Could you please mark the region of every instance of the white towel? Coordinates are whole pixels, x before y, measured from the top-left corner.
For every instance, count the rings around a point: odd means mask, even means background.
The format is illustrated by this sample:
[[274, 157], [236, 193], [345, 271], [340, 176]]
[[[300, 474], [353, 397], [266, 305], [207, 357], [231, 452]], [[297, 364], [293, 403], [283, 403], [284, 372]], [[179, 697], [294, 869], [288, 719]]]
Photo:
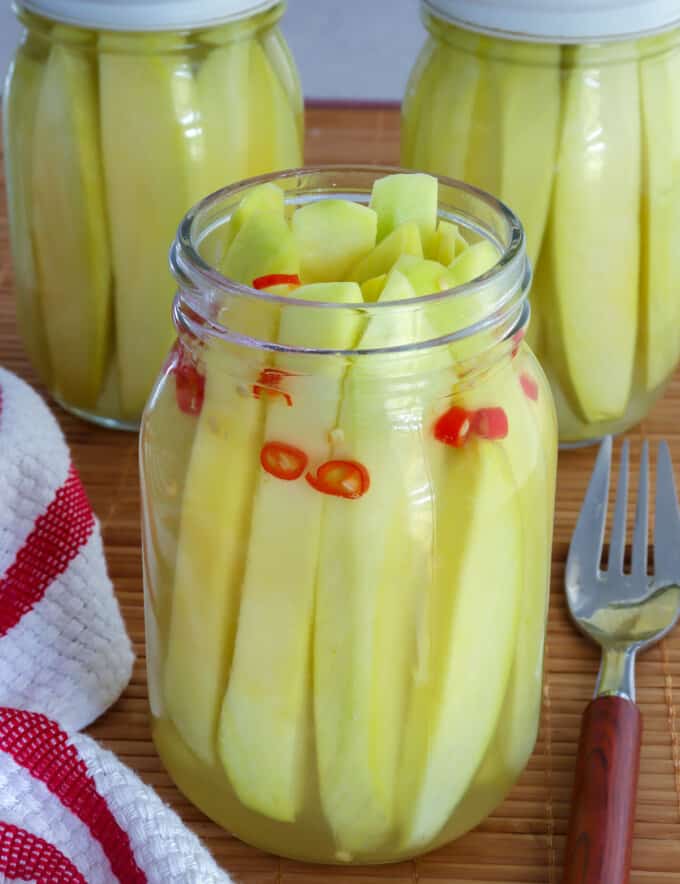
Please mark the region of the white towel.
[[118, 698], [131, 676], [133, 654], [106, 569], [100, 531], [58, 425], [38, 395], [17, 377], [0, 367], [0, 880], [58, 884], [225, 884], [231, 880], [216, 864], [196, 837], [185, 828], [175, 813], [110, 753], [77, 731], [97, 718]]

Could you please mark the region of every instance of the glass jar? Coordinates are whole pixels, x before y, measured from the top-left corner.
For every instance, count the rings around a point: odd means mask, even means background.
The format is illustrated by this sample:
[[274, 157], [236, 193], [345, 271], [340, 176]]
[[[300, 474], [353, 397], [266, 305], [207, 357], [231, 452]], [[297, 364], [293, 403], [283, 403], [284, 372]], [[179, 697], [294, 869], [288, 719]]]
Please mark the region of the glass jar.
[[[185, 216], [171, 255], [179, 289], [173, 313], [179, 336], [142, 418], [141, 443], [147, 660], [154, 742], [178, 788], [211, 818], [251, 845], [289, 857], [327, 863], [390, 862], [419, 854], [472, 828], [502, 800], [533, 752], [539, 716], [555, 479], [556, 423], [549, 387], [523, 336], [528, 316], [528, 272], [521, 227], [508, 208], [480, 191], [442, 178], [439, 215], [496, 244], [500, 257], [494, 270], [455, 290], [402, 302], [337, 305], [257, 292], [220, 276], [208, 260], [251, 182], [214, 194]], [[374, 167], [322, 167], [267, 178], [280, 184], [291, 207], [332, 195], [367, 204], [374, 180], [397, 170]], [[389, 329], [389, 346], [370, 345], [366, 329]], [[477, 319], [462, 326], [455, 316]]]
[[222, 0], [177, 5], [141, 0], [120, 4], [107, 0], [85, 4], [64, 0], [28, 0], [16, 10], [25, 30], [6, 84], [4, 100], [5, 153], [18, 323], [35, 371], [59, 404], [80, 416], [111, 427], [136, 429], [144, 406], [174, 334], [170, 317], [174, 285], [167, 265], [167, 250], [182, 216], [201, 197], [236, 180], [302, 163], [302, 100], [296, 70], [278, 27], [284, 3]]
[[[680, 358], [680, 101], [680, 28], [665, 30], [678, 13], [666, 3], [595, 3], [578, 6], [542, 0], [530, 8], [501, 1], [475, 5], [463, 0], [434, 0], [423, 4], [424, 20], [430, 35], [411, 76], [403, 109], [403, 163], [407, 166], [460, 178], [498, 195], [516, 211], [526, 230], [528, 255], [535, 268], [529, 341], [547, 373], [555, 395], [562, 443], [581, 443], [624, 430], [640, 420], [663, 392]], [[633, 29], [663, 31], [640, 37]]]

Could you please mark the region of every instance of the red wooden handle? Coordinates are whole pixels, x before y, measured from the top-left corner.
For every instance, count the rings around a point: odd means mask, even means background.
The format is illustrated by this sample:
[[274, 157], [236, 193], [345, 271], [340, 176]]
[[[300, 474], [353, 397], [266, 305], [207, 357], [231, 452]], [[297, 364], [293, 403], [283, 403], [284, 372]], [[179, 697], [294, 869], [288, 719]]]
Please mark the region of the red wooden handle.
[[566, 849], [563, 884], [627, 884], [629, 878], [641, 739], [641, 716], [636, 704], [622, 697], [606, 696], [593, 699], [584, 713], [579, 744], [570, 820]]

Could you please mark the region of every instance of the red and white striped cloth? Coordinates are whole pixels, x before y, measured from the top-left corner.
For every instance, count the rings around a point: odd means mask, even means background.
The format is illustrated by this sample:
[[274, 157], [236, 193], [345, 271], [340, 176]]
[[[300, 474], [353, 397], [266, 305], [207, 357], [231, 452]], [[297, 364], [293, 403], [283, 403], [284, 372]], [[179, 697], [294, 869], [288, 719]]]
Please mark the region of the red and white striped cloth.
[[133, 654], [106, 569], [100, 531], [58, 425], [39, 396], [15, 376], [0, 367], [0, 880], [37, 884], [221, 884], [231, 881], [174, 812], [110, 753], [77, 731], [102, 714], [118, 697], [130, 678]]

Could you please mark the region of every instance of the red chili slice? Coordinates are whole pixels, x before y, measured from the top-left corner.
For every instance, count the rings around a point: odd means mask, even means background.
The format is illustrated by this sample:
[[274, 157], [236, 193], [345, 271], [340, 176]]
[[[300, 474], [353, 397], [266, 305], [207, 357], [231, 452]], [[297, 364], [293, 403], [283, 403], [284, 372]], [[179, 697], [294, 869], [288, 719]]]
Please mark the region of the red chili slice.
[[303, 474], [308, 462], [308, 457], [305, 452], [298, 448], [281, 442], [272, 441], [267, 443], [261, 448], [260, 461], [264, 470], [277, 478], [288, 481], [296, 480]]
[[472, 425], [474, 414], [458, 406], [453, 406], [438, 419], [434, 428], [434, 434], [436, 439], [448, 445], [455, 447], [462, 447], [466, 442], [470, 432]]
[[485, 439], [494, 440], [504, 439], [507, 436], [509, 427], [507, 416], [503, 408], [497, 407], [481, 408], [475, 412], [472, 422], [472, 432]]
[[316, 475], [307, 472], [306, 480], [316, 490], [322, 493], [349, 499], [356, 499], [362, 497], [370, 488], [370, 477], [368, 471], [364, 465], [356, 461], [334, 460], [322, 464], [317, 470]]
[[512, 358], [516, 357], [519, 351], [521, 345], [526, 333], [524, 329], [515, 334], [512, 339], [513, 343]]
[[297, 274], [269, 274], [254, 279], [252, 283], [252, 287], [258, 290], [266, 289], [272, 287], [280, 285], [301, 286], [301, 280]]
[[533, 401], [538, 401], [539, 389], [538, 384], [534, 378], [528, 373], [525, 372], [520, 375], [520, 383], [526, 396]]
[[205, 378], [192, 359], [180, 345], [177, 350], [180, 359], [172, 370], [175, 378], [175, 387], [176, 401], [180, 410], [184, 413], [196, 416], [200, 414], [203, 405], [205, 393]]
[[266, 368], [261, 371], [257, 381], [253, 386], [253, 396], [259, 399], [262, 394], [272, 397], [281, 396], [290, 408], [293, 404], [292, 397], [287, 392], [277, 389], [285, 376], [290, 376], [290, 373], [285, 371], [271, 368]]

